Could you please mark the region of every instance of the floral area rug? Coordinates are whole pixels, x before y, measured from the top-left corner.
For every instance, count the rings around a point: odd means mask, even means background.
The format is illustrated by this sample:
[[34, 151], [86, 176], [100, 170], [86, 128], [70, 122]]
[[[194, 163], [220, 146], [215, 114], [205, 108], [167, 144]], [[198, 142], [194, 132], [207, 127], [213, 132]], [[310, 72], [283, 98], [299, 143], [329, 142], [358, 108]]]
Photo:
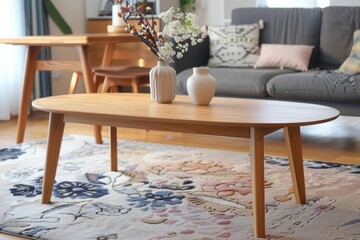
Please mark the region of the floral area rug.
[[[95, 144], [92, 137], [70, 135], [64, 137], [51, 204], [41, 204], [41, 185], [44, 167], [46, 140], [31, 142], [0, 149], [0, 231], [37, 239], [132, 239], [137, 240], [186, 239], [202, 240], [223, 239], [253, 239], [253, 222], [251, 204], [251, 180], [249, 155], [244, 153], [121, 140], [118, 142], [119, 172], [110, 172], [108, 144], [100, 145]], [[332, 164], [309, 161], [304, 162], [308, 203], [301, 205], [295, 204], [287, 158], [265, 157], [266, 189], [266, 229], [267, 239], [360, 239], [360, 166]]]

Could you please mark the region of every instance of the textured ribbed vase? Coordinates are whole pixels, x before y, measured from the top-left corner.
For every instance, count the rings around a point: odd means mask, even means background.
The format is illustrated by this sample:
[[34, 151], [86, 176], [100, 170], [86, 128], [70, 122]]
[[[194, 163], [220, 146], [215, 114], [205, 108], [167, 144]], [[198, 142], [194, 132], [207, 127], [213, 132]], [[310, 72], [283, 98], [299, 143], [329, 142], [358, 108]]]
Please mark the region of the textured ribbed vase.
[[153, 67], [150, 71], [149, 78], [150, 76], [150, 87], [151, 99], [159, 103], [171, 103], [175, 99], [176, 93], [176, 71], [167, 63], [159, 60], [157, 66]]
[[187, 80], [187, 91], [192, 103], [195, 105], [208, 105], [211, 101], [215, 93], [216, 87], [216, 82], [215, 78], [211, 75], [209, 73], [209, 68], [207, 67], [196, 67], [194, 68], [193, 69], [193, 73]]

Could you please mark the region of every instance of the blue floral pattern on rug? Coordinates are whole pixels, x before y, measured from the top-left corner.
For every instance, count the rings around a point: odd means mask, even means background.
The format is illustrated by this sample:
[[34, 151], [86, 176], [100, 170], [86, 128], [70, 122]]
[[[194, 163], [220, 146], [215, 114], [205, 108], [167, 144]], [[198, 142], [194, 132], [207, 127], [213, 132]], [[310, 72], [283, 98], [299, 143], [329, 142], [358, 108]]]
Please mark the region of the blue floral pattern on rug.
[[0, 149], [0, 162], [1, 162], [12, 159], [16, 159], [20, 156], [24, 154], [26, 152], [19, 148], [2, 148], [4, 149]]
[[128, 198], [129, 203], [130, 202], [134, 202], [129, 205], [139, 208], [141, 208], [144, 210], [148, 210], [148, 207], [153, 208], [164, 207], [167, 205], [174, 205], [181, 204], [184, 197], [185, 196], [178, 195], [174, 195], [174, 192], [166, 191], [158, 191], [160, 192], [151, 193], [153, 192], [148, 192], [141, 196], [137, 197]]
[[109, 194], [107, 189], [103, 188], [103, 186], [89, 183], [81, 182], [75, 182], [66, 181], [58, 183], [54, 187], [54, 191], [53, 191], [55, 196], [61, 198], [69, 198], [74, 199], [78, 198], [82, 199], [91, 198], [98, 198], [103, 196]]
[[24, 196], [28, 198], [34, 197], [42, 194], [42, 189], [43, 177], [39, 177], [32, 181], [31, 180], [32, 185], [24, 184], [15, 184], [11, 189], [10, 187], [10, 191], [13, 195], [14, 196]]
[[[341, 171], [348, 171], [349, 173], [356, 174], [360, 174], [360, 165], [346, 164], [342, 164], [329, 162], [317, 161], [304, 161], [304, 167], [315, 169], [335, 169]], [[266, 163], [271, 164], [275, 164], [281, 166], [289, 166], [289, 163], [287, 158], [281, 157], [272, 157], [266, 156], [265, 159]]]
[[10, 188], [10, 192], [14, 195], [12, 196], [21, 196], [30, 197], [34, 197], [41, 194], [42, 193], [41, 189], [35, 187], [35, 186], [23, 184], [15, 184], [13, 188]]

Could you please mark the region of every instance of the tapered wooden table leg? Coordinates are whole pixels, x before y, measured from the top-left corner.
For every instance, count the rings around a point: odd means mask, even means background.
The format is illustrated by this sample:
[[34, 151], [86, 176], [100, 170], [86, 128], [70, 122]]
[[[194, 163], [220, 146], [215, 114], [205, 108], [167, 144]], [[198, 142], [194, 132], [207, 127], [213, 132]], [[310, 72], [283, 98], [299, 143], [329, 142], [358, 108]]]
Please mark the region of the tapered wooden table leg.
[[284, 133], [285, 141], [287, 146], [289, 163], [291, 174], [294, 191], [296, 202], [303, 205], [306, 201], [305, 185], [304, 176], [303, 162], [302, 149], [302, 144], [301, 140], [300, 127], [284, 127]]
[[59, 155], [61, 146], [64, 129], [64, 115], [62, 114], [50, 113], [49, 122], [48, 138], [45, 168], [43, 183], [42, 203], [49, 203], [51, 199], [51, 196], [57, 168]]
[[111, 167], [111, 171], [117, 171], [118, 169], [117, 160], [117, 128], [115, 127], [110, 127], [110, 140], [109, 138], [110, 144], [109, 143], [110, 147]]
[[[81, 46], [77, 46], [78, 53], [80, 58], [81, 68], [82, 66], [82, 72], [84, 79], [85, 88], [87, 93], [94, 93], [96, 92], [94, 79], [93, 77], [91, 64], [90, 60], [89, 47], [88, 45], [79, 45]], [[97, 144], [102, 144], [101, 127], [99, 126], [95, 126], [94, 129], [95, 140]]]
[[32, 93], [33, 88], [34, 84], [34, 80], [36, 69], [38, 54], [41, 47], [35, 46], [28, 46], [27, 51], [23, 85], [22, 94], [19, 113], [18, 118], [18, 123], [17, 132], [16, 143], [22, 143], [24, 139], [27, 117], [29, 110]]
[[101, 126], [97, 125], [94, 125], [93, 128], [95, 138], [95, 142], [98, 144], [102, 144], [103, 143], [102, 139], [101, 130]]
[[264, 173], [264, 134], [262, 130], [258, 128], [250, 128], [250, 146], [251, 164], [252, 186], [253, 202], [252, 200], [253, 213], [254, 229], [254, 233], [255, 237], [261, 238], [265, 237], [265, 207], [264, 180], [265, 182]]

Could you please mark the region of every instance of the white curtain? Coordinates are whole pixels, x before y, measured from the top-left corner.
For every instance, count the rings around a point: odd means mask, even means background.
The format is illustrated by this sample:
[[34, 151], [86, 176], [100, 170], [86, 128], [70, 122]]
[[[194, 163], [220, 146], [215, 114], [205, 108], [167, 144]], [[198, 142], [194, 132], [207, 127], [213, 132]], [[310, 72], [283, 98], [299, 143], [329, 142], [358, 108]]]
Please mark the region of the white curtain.
[[[23, 81], [24, 65], [26, 52], [26, 48], [23, 46], [16, 46], [4, 44], [0, 44], [0, 120], [9, 120], [11, 116], [18, 114], [19, 105], [21, 96]], [[21, 36], [25, 35], [25, 26], [24, 7], [23, 0], [0, 0], [0, 7], [1, 11], [0, 18], [0, 37], [4, 38], [11, 37]]]

